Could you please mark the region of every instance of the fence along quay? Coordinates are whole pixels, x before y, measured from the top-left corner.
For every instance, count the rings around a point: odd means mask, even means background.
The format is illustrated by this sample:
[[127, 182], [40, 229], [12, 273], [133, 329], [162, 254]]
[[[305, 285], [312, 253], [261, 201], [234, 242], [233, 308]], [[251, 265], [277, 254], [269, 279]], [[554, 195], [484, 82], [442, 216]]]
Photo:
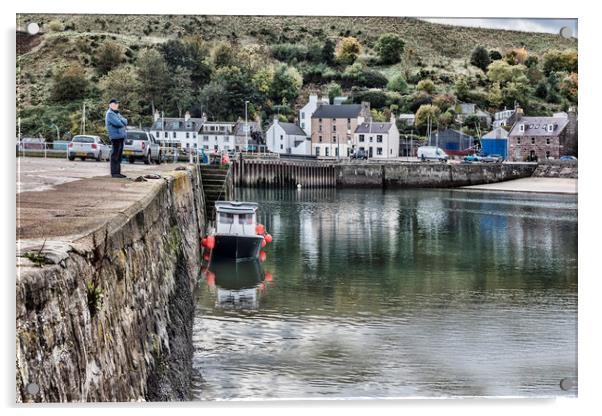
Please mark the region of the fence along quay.
[[336, 187], [337, 182], [335, 164], [315, 161], [307, 161], [252, 159], [237, 159], [233, 165], [233, 178], [235, 186], [246, 187], [260, 187], [293, 188], [299, 185], [303, 187], [314, 188]]

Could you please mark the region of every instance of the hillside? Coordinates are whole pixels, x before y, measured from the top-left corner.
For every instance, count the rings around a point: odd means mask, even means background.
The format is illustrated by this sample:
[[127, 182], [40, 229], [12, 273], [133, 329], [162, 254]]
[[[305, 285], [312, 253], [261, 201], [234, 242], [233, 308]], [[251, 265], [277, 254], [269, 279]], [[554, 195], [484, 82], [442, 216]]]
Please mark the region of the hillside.
[[[344, 93], [355, 100], [368, 99], [374, 108], [384, 111], [415, 111], [416, 103], [425, 92], [416, 90], [419, 80], [432, 79], [437, 90], [428, 92], [433, 100], [438, 95], [444, 101], [464, 99], [477, 102], [483, 108], [492, 111], [504, 106], [486, 98], [494, 86], [482, 70], [470, 64], [471, 54], [477, 44], [503, 55], [514, 49], [524, 48], [529, 56], [538, 57], [538, 62], [526, 72], [529, 78], [522, 95], [527, 94], [531, 113], [548, 114], [575, 102], [569, 98], [556, 98], [552, 90], [570, 74], [560, 71], [549, 83], [541, 68], [544, 55], [550, 51], [577, 50], [577, 40], [564, 39], [557, 35], [449, 26], [431, 23], [412, 18], [378, 17], [227, 16], [37, 15], [18, 15], [17, 27], [25, 27], [31, 20], [39, 23], [42, 29], [41, 40], [21, 49], [17, 62], [18, 109], [24, 132], [31, 135], [41, 134], [50, 137], [52, 130], [47, 126], [52, 123], [60, 124], [61, 131], [78, 132], [77, 113], [82, 99], [62, 100], [53, 98], [51, 89], [57, 74], [74, 65], [82, 68], [90, 85], [86, 87], [85, 99], [100, 111], [104, 106], [101, 78], [105, 75], [98, 71], [96, 59], [100, 49], [108, 42], [120, 45], [123, 51], [122, 66], [135, 66], [141, 50], [148, 47], [157, 49], [170, 40], [199, 38], [204, 42], [202, 59], [209, 75], [204, 79], [194, 81], [196, 67], [191, 69], [192, 87], [188, 101], [181, 97], [164, 103], [161, 109], [174, 113], [183, 101], [192, 107], [205, 99], [205, 107], [214, 109], [219, 97], [206, 98], [217, 89], [215, 78], [219, 72], [215, 59], [217, 48], [227, 45], [236, 51], [252, 51], [250, 61], [277, 67], [280, 63], [275, 57], [274, 49], [280, 45], [287, 54], [294, 47], [313, 48], [329, 39], [338, 42], [345, 37], [355, 37], [361, 46], [356, 71], [376, 71], [387, 79], [355, 85], [350, 64], [320, 62], [295, 58], [286, 62], [289, 66], [303, 78], [302, 86], [291, 95], [272, 93], [254, 100], [253, 111], [266, 121], [275, 111], [294, 121], [294, 113], [312, 92], [326, 93], [327, 86], [334, 82], [340, 85]], [[401, 62], [390, 65], [381, 64], [377, 58], [376, 43], [384, 33], [396, 33], [405, 43]], [[400, 91], [387, 91], [383, 84], [397, 76], [403, 77], [408, 87]], [[150, 117], [149, 104], [137, 97], [141, 107], [138, 122], [146, 124]], [[456, 91], [459, 78], [468, 81], [469, 91], [464, 98]], [[548, 83], [550, 101], [544, 94], [534, 94], [541, 83]], [[236, 118], [241, 115], [215, 110], [214, 116]], [[229, 66], [246, 65], [238, 53]], [[261, 65], [257, 64], [249, 72], [249, 78], [258, 74]], [[100, 114], [91, 114], [91, 118], [100, 120]], [[237, 100], [232, 108], [241, 108]]]

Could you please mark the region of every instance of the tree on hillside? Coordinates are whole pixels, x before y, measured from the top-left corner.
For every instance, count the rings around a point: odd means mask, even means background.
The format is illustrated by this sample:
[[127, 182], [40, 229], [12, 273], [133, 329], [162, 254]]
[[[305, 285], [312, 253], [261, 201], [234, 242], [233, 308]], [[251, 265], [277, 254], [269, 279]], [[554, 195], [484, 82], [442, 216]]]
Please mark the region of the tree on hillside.
[[177, 108], [178, 116], [182, 117], [183, 112], [190, 110], [192, 105], [195, 100], [193, 87], [191, 79], [191, 71], [188, 69], [180, 66], [173, 71], [170, 78], [169, 99], [170, 103]]
[[212, 52], [212, 58], [214, 66], [216, 69], [224, 67], [233, 66], [236, 64], [236, 55], [234, 49], [227, 43], [222, 42], [215, 46]]
[[543, 58], [543, 70], [545, 75], [548, 76], [552, 72], [577, 72], [578, 66], [578, 56], [576, 51], [571, 49], [563, 51], [551, 51], [546, 53]]
[[380, 36], [374, 47], [380, 58], [380, 61], [384, 64], [393, 64], [400, 62], [403, 51], [405, 44], [403, 40], [396, 34], [391, 33], [387, 33]]
[[527, 68], [536, 68], [538, 64], [539, 60], [537, 56], [533, 55], [529, 55], [531, 56], [528, 56], [524, 63]]
[[205, 85], [210, 81], [211, 71], [211, 67], [208, 48], [201, 40], [195, 37], [191, 37], [184, 41], [180, 40], [170, 40], [160, 46], [160, 50], [169, 69], [173, 71], [177, 67], [188, 68], [191, 72], [191, 79], [195, 88]]
[[465, 76], [461, 76], [455, 81], [454, 86], [454, 90], [456, 94], [457, 97], [461, 100], [467, 100], [468, 95], [470, 91], [470, 86], [466, 77]]
[[124, 58], [124, 51], [121, 45], [114, 42], [105, 42], [99, 49], [94, 61], [94, 65], [97, 69], [100, 74], [103, 75], [113, 69], [117, 67], [123, 62]]
[[141, 96], [151, 107], [151, 114], [154, 114], [156, 107], [164, 105], [168, 90], [170, 81], [170, 76], [166, 62], [161, 53], [154, 49], [147, 48], [141, 51], [136, 62], [137, 73], [141, 88]]
[[284, 99], [287, 102], [293, 102], [298, 96], [303, 82], [301, 76], [295, 68], [282, 63], [275, 70], [271, 88], [271, 98], [277, 103], [281, 103]]
[[335, 47], [336, 47], [335, 43], [332, 39], [328, 38], [329, 39], [326, 39], [322, 48], [321, 54], [322, 60], [325, 63], [330, 65], [334, 63], [335, 59]]
[[491, 62], [488, 51], [482, 46], [477, 46], [473, 51], [470, 58], [470, 62], [472, 65], [477, 67], [486, 72], [487, 67]]
[[500, 60], [502, 59], [502, 56], [500, 52], [496, 50], [492, 50], [490, 51], [489, 52], [489, 57], [491, 61]]
[[517, 48], [512, 49], [506, 53], [505, 60], [511, 65], [524, 64], [528, 57], [528, 51], [523, 47]]
[[274, 69], [271, 65], [267, 65], [258, 70], [252, 77], [252, 82], [254, 89], [261, 98], [261, 102], [263, 102], [269, 98], [271, 88], [274, 77]]
[[68, 67], [66, 69], [55, 72], [51, 92], [51, 99], [58, 102], [71, 101], [81, 99], [85, 97], [88, 90], [89, 84], [84, 69], [80, 66], [76, 64]]
[[548, 88], [546, 82], [542, 80], [538, 83], [534, 93], [539, 98], [544, 99], [547, 97], [548, 93]]
[[424, 132], [426, 128], [428, 123], [430, 122], [431, 126], [436, 127], [438, 124], [439, 117], [441, 113], [439, 107], [432, 105], [422, 105], [416, 113], [415, 122], [416, 127], [420, 129]]
[[345, 37], [339, 41], [336, 50], [336, 56], [338, 61], [342, 64], [350, 65], [354, 63], [361, 52], [361, 46], [358, 40], [354, 37]]
[[210, 83], [203, 87], [200, 93], [201, 100], [205, 105], [206, 112], [211, 116], [216, 119], [234, 120], [244, 114], [244, 105], [245, 99], [256, 104], [259, 99], [249, 73], [240, 69], [239, 67], [227, 67], [218, 69]]
[[333, 103], [334, 98], [338, 96], [342, 96], [342, 89], [340, 85], [334, 82], [332, 82], [328, 84], [326, 89], [330, 104], [331, 103]]
[[577, 103], [578, 93], [578, 74], [574, 72], [566, 76], [561, 82], [560, 91], [563, 96], [573, 103]]
[[526, 68], [523, 64], [511, 65], [506, 62], [502, 60], [491, 62], [488, 68], [487, 75], [488, 79], [492, 82], [498, 82], [502, 85], [505, 83], [516, 80], [517, 78], [524, 77], [526, 78]]
[[502, 90], [501, 92], [500, 84], [496, 82], [490, 88], [487, 96], [487, 100], [490, 106], [497, 109], [501, 108], [503, 101]]
[[109, 72], [99, 80], [99, 86], [103, 99], [106, 103], [111, 97], [117, 97], [121, 103], [120, 110], [127, 115], [139, 115], [139, 107], [140, 95], [139, 97], [140, 86], [136, 68], [129, 66], [121, 66]]
[[429, 94], [433, 94], [436, 90], [436, 87], [434, 83], [431, 79], [424, 79], [420, 81], [419, 81], [416, 87], [417, 92], [418, 91], [422, 91]]
[[408, 86], [404, 78], [401, 74], [397, 74], [388, 82], [387, 87], [388, 90], [397, 92], [401, 94], [405, 94], [407, 92]]

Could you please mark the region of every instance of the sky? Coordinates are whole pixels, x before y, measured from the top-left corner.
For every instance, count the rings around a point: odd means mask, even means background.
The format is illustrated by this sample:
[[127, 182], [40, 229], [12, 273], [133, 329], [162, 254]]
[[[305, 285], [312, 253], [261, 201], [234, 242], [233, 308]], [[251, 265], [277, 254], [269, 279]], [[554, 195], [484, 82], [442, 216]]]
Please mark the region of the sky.
[[577, 19], [556, 19], [534, 18], [421, 18], [429, 22], [464, 26], [503, 29], [533, 32], [541, 32], [558, 34], [562, 27], [569, 27], [572, 31], [574, 37], [577, 37], [578, 31]]

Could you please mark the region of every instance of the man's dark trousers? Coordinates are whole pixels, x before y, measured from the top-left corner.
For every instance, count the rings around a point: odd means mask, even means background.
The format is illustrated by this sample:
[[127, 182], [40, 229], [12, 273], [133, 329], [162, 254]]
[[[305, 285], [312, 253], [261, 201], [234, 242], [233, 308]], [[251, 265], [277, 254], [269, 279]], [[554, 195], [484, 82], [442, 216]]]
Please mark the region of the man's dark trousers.
[[121, 174], [120, 167], [123, 152], [124, 144], [124, 139], [112, 139], [112, 151], [110, 165], [111, 175], [117, 175]]

